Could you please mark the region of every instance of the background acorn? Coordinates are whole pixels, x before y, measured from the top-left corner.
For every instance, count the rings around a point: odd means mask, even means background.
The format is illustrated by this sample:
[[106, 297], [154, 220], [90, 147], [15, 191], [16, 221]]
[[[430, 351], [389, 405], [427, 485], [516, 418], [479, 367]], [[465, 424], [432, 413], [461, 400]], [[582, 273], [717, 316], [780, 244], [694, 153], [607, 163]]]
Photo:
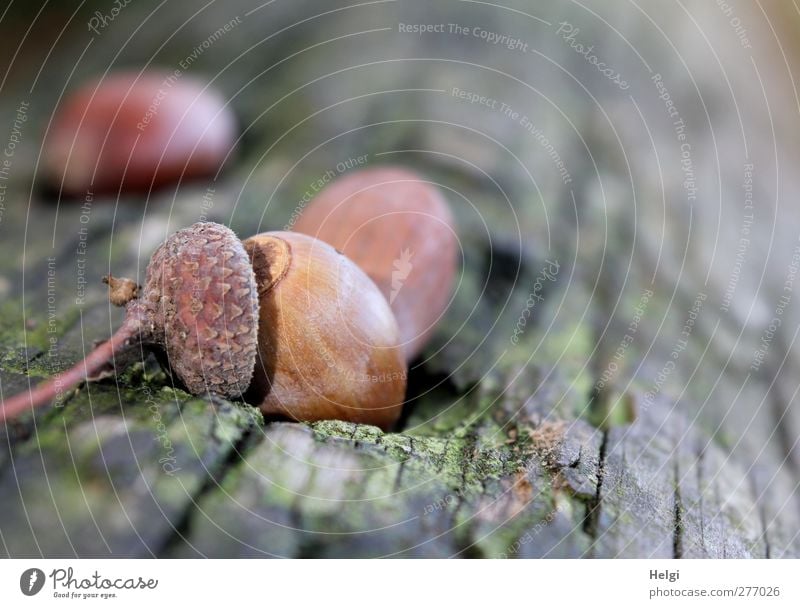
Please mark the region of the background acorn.
[[223, 97], [191, 77], [155, 71], [139, 74], [135, 72], [120, 72], [86, 84], [69, 94], [56, 111], [44, 145], [44, 172], [50, 186], [70, 196], [82, 195], [89, 191], [95, 194], [116, 194], [120, 189], [124, 192], [145, 192], [152, 188], [180, 181], [214, 174], [232, 147], [236, 134], [236, 122]]
[[421, 352], [450, 301], [457, 271], [458, 242], [450, 209], [438, 188], [410, 170], [396, 167], [380, 167], [353, 171], [334, 181], [318, 194], [305, 209], [294, 226], [295, 230], [323, 240], [342, 252], [366, 272], [388, 300], [397, 319], [405, 357], [409, 362]]

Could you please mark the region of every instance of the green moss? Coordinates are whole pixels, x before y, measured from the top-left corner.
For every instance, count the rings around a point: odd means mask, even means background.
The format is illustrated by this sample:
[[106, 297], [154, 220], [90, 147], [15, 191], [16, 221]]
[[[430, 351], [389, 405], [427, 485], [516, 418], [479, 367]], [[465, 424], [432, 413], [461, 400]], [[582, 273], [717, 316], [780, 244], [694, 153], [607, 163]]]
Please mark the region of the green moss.
[[356, 431], [356, 423], [334, 420], [325, 420], [308, 425], [313, 431], [316, 439], [323, 442], [332, 439], [344, 439], [351, 440]]
[[414, 439], [409, 436], [401, 434], [387, 434], [382, 436], [381, 441], [381, 445], [388, 455], [399, 462], [404, 462], [409, 458], [416, 448]]

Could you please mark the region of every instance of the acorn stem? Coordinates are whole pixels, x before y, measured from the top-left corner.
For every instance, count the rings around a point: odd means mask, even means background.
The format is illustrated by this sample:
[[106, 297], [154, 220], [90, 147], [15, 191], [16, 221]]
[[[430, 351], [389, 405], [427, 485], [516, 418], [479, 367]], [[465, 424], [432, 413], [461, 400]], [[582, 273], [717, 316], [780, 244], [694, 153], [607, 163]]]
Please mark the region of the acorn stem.
[[140, 286], [133, 280], [126, 278], [117, 278], [110, 274], [102, 277], [102, 282], [109, 286], [109, 301], [114, 305], [120, 307], [124, 307], [131, 301], [139, 297]]
[[26, 411], [35, 409], [59, 397], [63, 392], [100, 373], [104, 368], [114, 364], [115, 358], [141, 341], [142, 322], [139, 316], [129, 309], [129, 314], [122, 326], [108, 340], [97, 347], [73, 367], [29, 391], [20, 393], [0, 402], [0, 422], [13, 419]]

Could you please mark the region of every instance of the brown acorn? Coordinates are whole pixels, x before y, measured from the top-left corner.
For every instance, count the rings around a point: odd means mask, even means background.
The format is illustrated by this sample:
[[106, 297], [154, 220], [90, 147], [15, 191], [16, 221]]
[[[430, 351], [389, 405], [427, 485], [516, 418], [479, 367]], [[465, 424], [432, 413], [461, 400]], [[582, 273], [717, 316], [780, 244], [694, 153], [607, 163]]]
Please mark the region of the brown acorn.
[[132, 281], [108, 277], [111, 300], [126, 306], [126, 318], [115, 334], [74, 367], [38, 387], [5, 400], [0, 407], [0, 422], [57, 398], [64, 391], [85, 380], [99, 378], [120, 368], [144, 347], [157, 351], [178, 380], [193, 394], [212, 393], [235, 399], [246, 395], [267, 413], [299, 420], [342, 419], [390, 427], [401, 411], [406, 381], [405, 363], [399, 348], [396, 322], [385, 300], [373, 283], [353, 263], [327, 245], [303, 235], [266, 232], [242, 243], [230, 229], [215, 223], [198, 223], [171, 236], [155, 252], [147, 268], [145, 285], [141, 291]]
[[69, 95], [56, 111], [44, 144], [44, 169], [48, 182], [68, 196], [83, 195], [90, 191], [94, 194], [116, 194], [121, 187], [123, 192], [147, 192], [150, 188], [216, 173], [232, 146], [236, 135], [235, 119], [223, 98], [200, 82], [189, 77], [159, 72], [121, 72], [84, 85]]
[[336, 419], [372, 424], [387, 430], [400, 416], [406, 387], [406, 367], [400, 347], [396, 321], [385, 299], [370, 279], [351, 261], [326, 243], [301, 234], [289, 232], [269, 232], [246, 239], [244, 244], [253, 261], [260, 298], [259, 357], [252, 385], [246, 397], [249, 402], [259, 404], [264, 413], [306, 421]]
[[354, 171], [334, 181], [319, 193], [303, 211], [295, 225], [295, 230], [325, 241], [354, 261], [378, 286], [389, 302], [398, 322], [400, 337], [406, 360], [411, 361], [421, 352], [450, 301], [457, 271], [458, 243], [451, 212], [440, 190], [410, 170], [394, 167], [380, 167]]

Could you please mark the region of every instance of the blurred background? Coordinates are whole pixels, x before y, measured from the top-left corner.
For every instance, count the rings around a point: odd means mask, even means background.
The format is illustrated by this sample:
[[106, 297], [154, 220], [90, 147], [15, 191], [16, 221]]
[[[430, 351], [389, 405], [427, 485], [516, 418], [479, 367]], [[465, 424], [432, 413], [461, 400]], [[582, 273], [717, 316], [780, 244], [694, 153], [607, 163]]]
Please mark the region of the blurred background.
[[[97, 411], [78, 407], [63, 424], [60, 412], [6, 431], [9, 448], [0, 459], [1, 501], [17, 531], [0, 522], [8, 555], [294, 555], [387, 554], [565, 556], [778, 556], [799, 555], [800, 411], [800, 303], [794, 293], [800, 254], [798, 201], [800, 10], [794, 1], [557, 2], [445, 0], [210, 2], [152, 1], [11, 2], [0, 12], [0, 148], [0, 383], [6, 395], [68, 366], [121, 322], [121, 311], [109, 307], [99, 277], [109, 272], [141, 278], [148, 258], [167, 235], [202, 218], [230, 225], [240, 236], [289, 227], [322, 182], [360, 167], [393, 164], [412, 168], [440, 186], [454, 210], [461, 246], [461, 271], [455, 296], [428, 349], [410, 371], [410, 402], [391, 449], [347, 426], [249, 428], [240, 413], [220, 424], [228, 435], [208, 454], [192, 431], [175, 425], [173, 441], [185, 447], [181, 489], [159, 476], [150, 415], [132, 413], [152, 392], [184, 427], [185, 395], [167, 394], [151, 360], [116, 385], [99, 386]], [[213, 172], [140, 190], [69, 196], [46, 174], [46, 143], [71, 92], [120, 72], [174, 74], [214, 91], [237, 124]], [[580, 437], [556, 442], [559, 451], [572, 440], [594, 455], [577, 481], [563, 473], [567, 456], [549, 457], [535, 434], [515, 453], [515, 441], [548, 421], [563, 423]], [[324, 502], [356, 499], [319, 481], [328, 463], [351, 462], [334, 468], [365, 493], [341, 523]], [[395, 473], [409, 455], [418, 462], [407, 480]], [[521, 544], [525, 531], [544, 520], [547, 531]], [[96, 503], [111, 487], [118, 498], [98, 512]], [[389, 471], [369, 489], [370, 468]], [[334, 529], [345, 535], [341, 545], [321, 535]], [[518, 494], [519, 470], [534, 489]], [[629, 530], [650, 530], [632, 546]], [[555, 260], [559, 270], [552, 279], [540, 279]], [[141, 521], [161, 522], [143, 535]], [[217, 417], [200, 403], [197, 416]]]

